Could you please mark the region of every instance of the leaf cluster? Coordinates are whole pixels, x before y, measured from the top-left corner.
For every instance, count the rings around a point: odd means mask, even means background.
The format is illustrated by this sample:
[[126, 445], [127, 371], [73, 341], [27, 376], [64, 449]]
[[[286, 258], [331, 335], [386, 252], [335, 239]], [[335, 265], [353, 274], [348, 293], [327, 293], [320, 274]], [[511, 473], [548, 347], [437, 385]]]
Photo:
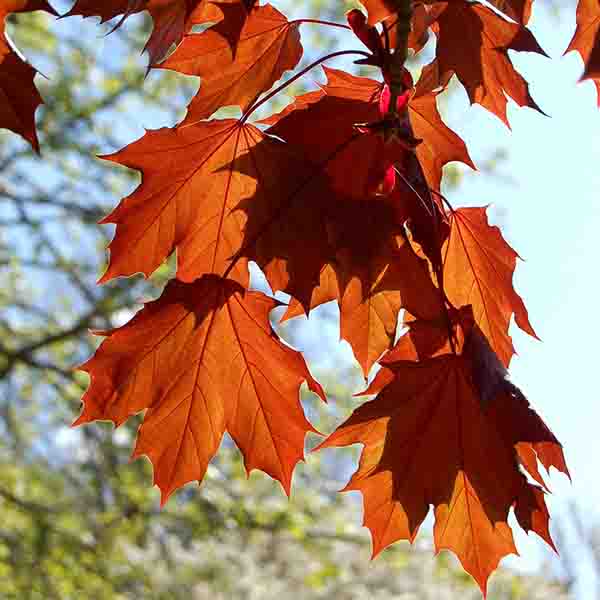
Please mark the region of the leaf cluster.
[[[106, 338], [94, 356], [81, 367], [92, 379], [77, 424], [106, 419], [118, 425], [145, 410], [133, 456], [149, 456], [164, 503], [175, 489], [204, 476], [226, 430], [241, 450], [247, 471], [258, 468], [278, 480], [289, 495], [294, 467], [303, 458], [305, 433], [315, 430], [304, 415], [298, 396], [302, 382], [325, 401], [325, 392], [311, 374], [301, 354], [278, 339], [268, 317], [279, 301], [249, 288], [249, 261], [260, 266], [272, 290], [291, 296], [284, 320], [305, 313], [328, 301], [338, 302], [342, 337], [349, 342], [366, 378], [376, 363], [382, 367], [364, 394], [377, 396], [357, 409], [320, 447], [364, 444], [359, 467], [346, 488], [361, 490], [375, 554], [399, 538], [412, 541], [432, 505], [436, 549], [452, 549], [485, 593], [487, 579], [502, 557], [516, 551], [507, 518], [512, 508], [519, 525], [554, 546], [548, 529], [547, 488], [537, 463], [568, 473], [560, 444], [507, 375], [514, 349], [508, 331], [512, 316], [522, 330], [535, 337], [525, 306], [511, 284], [518, 256], [486, 218], [486, 207], [454, 208], [441, 193], [442, 168], [454, 160], [474, 168], [464, 141], [442, 121], [435, 101], [455, 74], [470, 98], [507, 123], [507, 99], [539, 111], [525, 80], [513, 67], [508, 50], [545, 54], [527, 27], [533, 0], [493, 0], [486, 5], [464, 0], [412, 2], [408, 0], [363, 0], [368, 16], [356, 9], [349, 12], [347, 25], [306, 18], [290, 21], [273, 6], [249, 0], [113, 0], [103, 3], [78, 0], [68, 15], [99, 16], [104, 21], [148, 10], [155, 24], [146, 46], [152, 67], [202, 78], [185, 118], [174, 127], [151, 131], [106, 159], [142, 173], [142, 183], [102, 221], [116, 225], [109, 264], [99, 283], [141, 272], [148, 278], [175, 252], [177, 273], [158, 299], [149, 303], [124, 327], [98, 333]], [[40, 99], [33, 85], [34, 71], [5, 40], [0, 61], [0, 87], [6, 94], [0, 109], [0, 125], [21, 134], [37, 149], [33, 114]], [[376, 80], [325, 66], [326, 83], [298, 97], [282, 111], [253, 123], [256, 110], [316, 66], [344, 55], [377, 70]], [[351, 29], [362, 49], [337, 51], [320, 58], [273, 89], [286, 72], [297, 68], [303, 54], [300, 30], [317, 25]], [[568, 49], [578, 50], [586, 62], [584, 77], [600, 81], [598, 2], [579, 0], [578, 28]], [[418, 54], [432, 34], [436, 39], [436, 55], [415, 83], [405, 64], [409, 49]], [[15, 0], [0, 18], [11, 12], [53, 9], [42, 0]], [[218, 119], [219, 109], [239, 106], [241, 118]], [[399, 317], [407, 332], [396, 340]]]

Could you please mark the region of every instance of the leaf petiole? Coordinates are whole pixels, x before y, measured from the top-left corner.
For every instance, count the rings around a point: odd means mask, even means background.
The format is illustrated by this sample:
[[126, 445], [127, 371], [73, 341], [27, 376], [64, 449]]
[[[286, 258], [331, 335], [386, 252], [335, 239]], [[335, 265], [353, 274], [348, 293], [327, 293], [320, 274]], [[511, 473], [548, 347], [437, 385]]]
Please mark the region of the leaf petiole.
[[315, 67], [324, 62], [333, 58], [346, 55], [360, 55], [369, 58], [371, 55], [365, 51], [353, 50], [346, 50], [331, 53], [318, 59], [304, 68], [289, 79], [273, 90], [260, 100], [254, 102], [245, 112], [240, 119], [240, 124], [244, 124], [251, 115], [254, 112], [260, 107], [284, 89], [303, 76]]
[[297, 24], [308, 23], [318, 24], [350, 30], [352, 29], [347, 25], [329, 21], [314, 19], [298, 19], [292, 22]]

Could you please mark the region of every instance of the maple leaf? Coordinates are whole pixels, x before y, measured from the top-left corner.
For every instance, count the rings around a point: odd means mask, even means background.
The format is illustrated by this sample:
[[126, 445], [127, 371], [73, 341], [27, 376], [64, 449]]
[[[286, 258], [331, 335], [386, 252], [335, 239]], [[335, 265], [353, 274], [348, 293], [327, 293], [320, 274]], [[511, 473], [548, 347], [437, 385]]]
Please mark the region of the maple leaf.
[[431, 63], [423, 68], [421, 75], [416, 85], [414, 94], [409, 102], [409, 117], [416, 136], [424, 141], [416, 149], [417, 157], [422, 168], [429, 187], [435, 190], [440, 190], [442, 170], [445, 165], [454, 161], [460, 162], [474, 169], [476, 168], [470, 157], [464, 141], [443, 122], [437, 108], [437, 97], [442, 90], [435, 91], [438, 81], [437, 75], [433, 75], [439, 66], [435, 63]]
[[[318, 91], [308, 93], [295, 98], [294, 102], [279, 113], [263, 121], [271, 126], [267, 132], [284, 140], [304, 152], [305, 156], [316, 163], [323, 164], [334, 191], [348, 197], [360, 199], [376, 194], [391, 164], [400, 160], [406, 149], [394, 141], [387, 143], [378, 133], [358, 132], [355, 124], [381, 121], [382, 117], [379, 105], [381, 86], [378, 82], [356, 77], [342, 71], [323, 67], [328, 82]], [[348, 178], [348, 165], [353, 165], [353, 177]]]
[[[402, 223], [409, 220], [412, 233], [436, 267], [441, 267], [439, 249], [447, 234], [443, 215], [430, 195], [430, 189], [439, 189], [443, 166], [454, 159], [474, 167], [463, 141], [443, 123], [438, 113], [435, 99], [438, 92], [430, 91], [437, 87], [432, 77], [434, 64], [425, 68], [412, 96], [408, 99], [406, 133], [422, 140], [413, 151], [398, 143], [386, 143], [382, 136], [374, 133], [357, 134], [355, 124], [361, 122], [371, 122], [375, 131], [378, 120], [386, 113], [389, 100], [389, 90], [382, 83], [325, 67], [327, 82], [320, 90], [297, 97], [294, 102], [280, 113], [262, 121], [273, 126], [268, 131], [304, 151], [309, 160], [320, 161], [330, 179], [333, 190], [345, 196], [361, 199], [386, 188], [387, 167], [395, 160], [401, 174], [401, 179], [392, 195], [392, 201], [397, 210], [397, 222]], [[348, 178], [348, 164], [353, 166], [353, 178]]]
[[[223, 17], [223, 13], [216, 4], [208, 0], [111, 0], [100, 2], [96, 0], [78, 0], [65, 16], [80, 16], [87, 17], [96, 16], [101, 18], [101, 22], [105, 22], [118, 16], [122, 17], [115, 29], [121, 25], [127, 17], [145, 10], [149, 11], [154, 23], [153, 30], [144, 48], [148, 53], [150, 66], [155, 65], [163, 59], [173, 45], [177, 45], [194, 25], [215, 21], [220, 21]], [[221, 3], [244, 3], [248, 0], [221, 0]]]
[[[278, 11], [269, 4], [252, 9], [245, 21], [234, 50], [231, 45], [230, 23], [236, 20], [229, 18], [201, 33], [187, 35], [177, 50], [159, 67], [201, 77], [200, 89], [188, 107], [188, 112], [183, 124], [193, 123], [209, 116], [221, 107], [235, 105], [246, 111], [260, 94], [268, 90], [287, 70], [292, 69], [297, 65], [302, 55], [299, 31], [299, 22], [290, 22]], [[246, 11], [245, 7], [236, 5], [229, 10]]]
[[39, 143], [35, 126], [35, 112], [37, 108], [43, 101], [34, 83], [34, 77], [38, 71], [26, 62], [12, 45], [5, 33], [5, 19], [11, 13], [18, 13], [42, 10], [56, 15], [54, 9], [44, 0], [6, 0], [0, 7], [0, 128], [8, 129], [20, 135], [28, 141], [35, 151], [39, 153]]
[[[178, 278], [189, 282], [206, 273], [223, 274], [231, 263], [231, 258], [239, 249], [244, 233], [245, 220], [242, 212], [234, 210], [242, 200], [252, 195], [261, 182], [263, 193], [267, 184], [265, 177], [273, 172], [273, 165], [278, 163], [283, 171], [283, 164], [290, 159], [281, 142], [268, 138], [253, 125], [243, 125], [231, 119], [199, 123], [182, 129], [162, 129], [147, 132], [144, 136], [117, 153], [104, 158], [143, 172], [142, 184], [101, 222], [117, 224], [115, 236], [110, 245], [110, 263], [100, 282], [141, 271], [148, 277], [176, 248], [178, 252]], [[233, 276], [245, 286], [248, 275], [245, 261], [238, 261]], [[251, 160], [244, 163], [247, 173], [235, 162], [251, 151]]]
[[[385, 173], [381, 166], [385, 160], [402, 163], [410, 152], [401, 143], [386, 143], [380, 135], [367, 133], [358, 136], [355, 125], [359, 123], [375, 122], [382, 119], [381, 96], [384, 88], [382, 83], [324, 66], [327, 82], [320, 90], [299, 96], [281, 112], [263, 121], [271, 126], [268, 131], [301, 149], [314, 161], [323, 162], [331, 155], [325, 170], [330, 177], [333, 189], [349, 197], [363, 198], [374, 191], [374, 180], [381, 179]], [[422, 141], [414, 150], [430, 187], [438, 189], [442, 174], [442, 167], [450, 161], [457, 160], [473, 166], [463, 141], [444, 124], [439, 115], [435, 101], [436, 93], [426, 90], [417, 84], [418, 93], [408, 100], [408, 117], [414, 130], [414, 136]], [[347, 169], [350, 163], [353, 167], [353, 177], [349, 179]]]
[[577, 27], [565, 53], [575, 50], [578, 51], [583, 59], [585, 67], [582, 79], [589, 79], [593, 81], [597, 89], [598, 103], [600, 107], [600, 4], [595, 0], [579, 0], [577, 7], [576, 18]]
[[488, 0], [489, 3], [510, 18], [515, 21], [522, 24], [527, 24], [531, 15], [533, 0]]
[[467, 91], [471, 103], [478, 103], [497, 116], [509, 127], [506, 111], [507, 100], [505, 94], [512, 98], [519, 106], [527, 106], [542, 112], [529, 94], [528, 84], [514, 68], [508, 54], [508, 50], [533, 52], [546, 56], [533, 35], [526, 27], [506, 20], [481, 4], [458, 1], [450, 1], [436, 21], [435, 30], [438, 36], [436, 54], [441, 74], [455, 73]]
[[[417, 362], [388, 357], [382, 361], [387, 370], [378, 378], [383, 387], [375, 399], [360, 407], [317, 448], [364, 444], [358, 468], [344, 490], [359, 490], [363, 496], [365, 525], [371, 530], [374, 556], [397, 539], [413, 541], [432, 503], [435, 515], [434, 538], [436, 550], [449, 549], [456, 553], [464, 568], [476, 579], [485, 595], [487, 579], [502, 557], [516, 551], [507, 518], [513, 504], [520, 524], [550, 542], [546, 506], [520, 471], [515, 446], [520, 442], [551, 444], [560, 452], [560, 444], [521, 394], [513, 393], [514, 387], [500, 387], [492, 400], [484, 404], [474, 383], [472, 357], [467, 345], [460, 355], [445, 354]], [[365, 393], [373, 393], [373, 384]]]
[[84, 408], [75, 425], [97, 420], [109, 420], [118, 426], [131, 416], [146, 409], [133, 456], [147, 455], [153, 463], [155, 483], [159, 486], [163, 505], [174, 490], [190, 481], [202, 480], [209, 462], [218, 449], [223, 434], [227, 429], [242, 453], [247, 471], [260, 469], [279, 481], [289, 495], [294, 466], [303, 458], [304, 438], [308, 431], [316, 431], [305, 418], [299, 399], [299, 388], [303, 381], [325, 401], [323, 390], [310, 374], [301, 354], [280, 341], [270, 326], [268, 313], [279, 303], [259, 292], [247, 292], [236, 282], [209, 275], [190, 283], [171, 280], [159, 299], [149, 303], [126, 325], [110, 332], [100, 332], [106, 337], [93, 357], [79, 368], [90, 375], [91, 383], [83, 399]]
[[533, 531], [539, 536], [558, 554], [558, 551], [552, 539], [549, 529], [549, 522], [550, 516], [545, 501], [544, 490], [534, 485], [530, 485], [522, 488], [521, 492], [514, 504], [515, 514], [517, 521], [523, 530], [527, 532]]
[[397, 11], [397, 4], [396, 0], [360, 0], [361, 4], [366, 8], [368, 15], [368, 24], [373, 26], [387, 19]]
[[473, 308], [475, 320], [506, 367], [515, 351], [508, 331], [511, 315], [514, 313], [516, 323], [523, 331], [538, 339], [529, 321], [528, 314], [522, 299], [513, 288], [512, 280], [518, 254], [505, 242], [499, 229], [488, 224], [485, 207], [460, 208], [451, 215], [451, 229], [449, 238], [443, 251], [445, 292], [450, 301], [456, 306], [470, 304]]
[[197, 123], [183, 128], [152, 130], [119, 152], [104, 158], [142, 171], [143, 177], [140, 186], [101, 222], [117, 224], [115, 236], [110, 245], [110, 262], [101, 282], [142, 271], [147, 277], [177, 248], [177, 278], [189, 282], [207, 273], [227, 274], [244, 285], [248, 283], [247, 258], [256, 261], [263, 269], [273, 289], [285, 291], [308, 303], [313, 289], [318, 283], [320, 271], [331, 255], [322, 210], [323, 204], [330, 201], [331, 191], [319, 175], [319, 169], [303, 161], [284, 143], [263, 133], [254, 126], [229, 119]]
[[[435, 22], [446, 6], [442, 3], [434, 3], [430, 5], [426, 4], [418, 4], [414, 6], [411, 26], [411, 30], [408, 37], [408, 47], [414, 50], [416, 53], [423, 49], [429, 39], [429, 29]], [[396, 28], [392, 27], [388, 33], [390, 40], [390, 45], [395, 48], [396, 42]]]
[[[335, 259], [322, 270], [319, 286], [313, 292], [309, 309], [331, 300], [338, 300], [340, 311], [340, 337], [348, 341], [366, 378], [375, 361], [394, 344], [399, 310], [403, 308], [420, 319], [431, 320], [440, 318], [444, 310], [439, 290], [432, 284], [426, 262], [417, 256], [409, 241], [401, 234], [402, 228], [395, 222], [393, 208], [388, 204], [369, 201], [357, 202], [347, 200], [342, 204], [336, 204], [325, 215], [330, 242]], [[281, 320], [304, 313], [299, 303], [293, 301]]]
[[368, 64], [382, 68], [382, 72], [386, 70], [386, 61], [387, 59], [385, 47], [385, 40], [375, 27], [367, 23], [367, 19], [363, 12], [357, 9], [354, 9], [347, 13], [347, 18], [348, 24], [357, 38], [371, 51], [373, 56], [368, 59], [359, 61], [355, 64]]

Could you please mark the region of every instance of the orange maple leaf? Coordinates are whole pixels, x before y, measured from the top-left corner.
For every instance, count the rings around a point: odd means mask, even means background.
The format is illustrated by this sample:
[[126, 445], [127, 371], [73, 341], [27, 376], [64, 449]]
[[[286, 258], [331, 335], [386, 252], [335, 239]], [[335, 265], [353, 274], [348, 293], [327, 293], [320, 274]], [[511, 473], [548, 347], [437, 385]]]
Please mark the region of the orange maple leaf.
[[[179, 44], [185, 35], [196, 25], [223, 20], [223, 11], [214, 3], [209, 0], [104, 0], [100, 3], [96, 0], [77, 0], [72, 8], [65, 16], [100, 17], [102, 23], [119, 16], [123, 17], [115, 27], [119, 27], [127, 17], [145, 10], [149, 12], [154, 22], [154, 26], [144, 50], [148, 52], [150, 66], [155, 65], [164, 58], [173, 45]], [[220, 4], [239, 3], [246, 7], [248, 0], [220, 0]]]
[[471, 103], [478, 103], [497, 116], [509, 127], [506, 111], [507, 100], [505, 94], [512, 98], [520, 106], [527, 106], [542, 112], [530, 95], [528, 84], [515, 69], [508, 54], [508, 50], [533, 52], [546, 56], [529, 29], [517, 23], [509, 22], [483, 5], [459, 1], [446, 2], [446, 8], [438, 18], [434, 28], [438, 36], [436, 54], [441, 74], [455, 73], [467, 91]]
[[579, 0], [577, 7], [576, 18], [577, 27], [574, 34], [565, 53], [574, 50], [578, 51], [583, 59], [585, 67], [582, 79], [589, 79], [593, 81], [597, 89], [598, 103], [600, 107], [600, 4], [595, 0]]
[[[492, 399], [484, 402], [477, 384], [473, 353], [466, 343], [459, 355], [445, 354], [417, 362], [405, 359], [416, 355], [401, 337], [405, 350], [401, 353], [392, 353], [382, 361], [386, 368], [365, 393], [380, 392], [376, 398], [358, 408], [319, 448], [364, 444], [358, 469], [344, 490], [359, 490], [363, 495], [365, 525], [371, 530], [374, 556], [398, 539], [414, 540], [431, 504], [435, 515], [434, 538], [436, 550], [449, 549], [456, 553], [465, 569], [476, 579], [485, 595], [487, 579], [502, 557], [516, 551], [507, 519], [510, 508], [514, 506], [519, 523], [528, 530], [533, 530], [551, 544], [548, 529], [548, 514], [543, 497], [521, 472], [515, 446], [520, 442], [551, 445], [562, 456], [560, 444], [518, 390], [505, 380], [499, 383]], [[397, 360], [403, 353], [405, 360]]]
[[319, 384], [312, 378], [300, 353], [280, 341], [270, 326], [268, 313], [279, 303], [261, 293], [245, 291], [238, 283], [211, 275], [189, 283], [171, 280], [158, 300], [149, 303], [126, 325], [110, 332], [99, 332], [107, 337], [92, 358], [79, 368], [91, 376], [91, 384], [83, 398], [84, 410], [75, 425], [97, 420], [109, 420], [118, 426], [130, 416], [147, 409], [132, 456], [148, 455], [154, 466], [154, 477], [164, 503], [175, 489], [194, 479], [201, 481], [225, 431], [229, 432], [243, 454], [247, 471], [260, 469], [279, 481], [289, 495], [293, 468], [303, 456], [305, 433], [315, 430], [305, 418], [299, 399], [299, 388], [303, 381], [325, 401], [325, 396]]
[[233, 15], [236, 10], [245, 14], [246, 8], [242, 5], [234, 5], [227, 13], [227, 19], [199, 34], [187, 35], [177, 50], [159, 67], [201, 77], [200, 89], [189, 105], [184, 125], [196, 122], [209, 116], [221, 107], [234, 105], [239, 106], [245, 111], [261, 94], [269, 89], [286, 71], [295, 67], [303, 54], [298, 28], [300, 22], [290, 22], [278, 11], [269, 4], [252, 9], [242, 27], [236, 47], [232, 49], [230, 23], [237, 22]]
[[513, 288], [512, 280], [518, 255], [505, 241], [499, 229], [488, 224], [485, 207], [460, 208], [451, 215], [451, 228], [449, 237], [443, 250], [445, 291], [450, 301], [456, 306], [471, 304], [476, 322], [506, 367], [515, 351], [508, 330], [512, 313], [518, 326], [533, 337], [538, 338], [529, 321], [528, 314], [522, 299]]
[[5, 34], [5, 19], [11, 13], [18, 13], [42, 10], [56, 15], [54, 9], [44, 0], [6, 0], [0, 7], [0, 128], [8, 129], [20, 135], [30, 143], [35, 151], [39, 153], [39, 144], [35, 124], [35, 112], [37, 108], [43, 101], [34, 83], [34, 77], [38, 71], [25, 61], [9, 41]]
[[290, 151], [290, 147], [258, 130], [255, 126], [228, 119], [201, 122], [188, 127], [151, 131], [122, 150], [105, 158], [142, 172], [142, 183], [101, 222], [117, 224], [115, 236], [110, 245], [110, 263], [100, 282], [119, 276], [141, 272], [148, 276], [177, 248], [177, 278], [189, 282], [207, 273], [228, 274], [244, 285], [248, 282], [247, 262], [239, 253], [258, 262], [265, 270], [273, 289], [286, 291], [300, 298], [309, 297], [319, 278], [319, 273], [329, 256], [325, 226], [321, 213], [321, 201], [329, 201], [330, 191], [320, 180], [316, 171]]
[[[140, 186], [117, 206], [102, 222], [117, 224], [116, 234], [109, 247], [111, 255], [108, 268], [100, 281], [104, 282], [114, 277], [142, 272], [148, 277], [177, 247], [178, 251], [178, 278], [189, 282], [206, 273], [224, 274], [232, 256], [239, 250], [245, 222], [242, 211], [234, 211], [242, 199], [251, 196], [271, 163], [284, 163], [285, 151], [282, 144], [267, 138], [254, 126], [241, 124], [233, 119], [199, 123], [182, 129], [162, 129], [151, 131], [119, 152], [104, 158], [141, 171], [144, 175]], [[244, 176], [236, 166], [236, 161], [248, 152], [252, 153], [252, 170]], [[247, 284], [247, 269], [244, 261], [238, 262], [234, 276], [243, 284]]]
[[[394, 222], [394, 209], [383, 202], [365, 201], [361, 202], [342, 201], [341, 210], [331, 210], [326, 216], [334, 260], [323, 269], [319, 286], [313, 292], [310, 309], [330, 300], [338, 300], [340, 311], [340, 336], [350, 344], [363, 373], [367, 376], [374, 362], [393, 345], [396, 335], [398, 314], [401, 307], [420, 319], [433, 320], [441, 318], [444, 310], [439, 290], [432, 284], [426, 262], [417, 256], [409, 240], [402, 235], [402, 228]], [[305, 310], [296, 302], [292, 302], [282, 320], [302, 314]]]

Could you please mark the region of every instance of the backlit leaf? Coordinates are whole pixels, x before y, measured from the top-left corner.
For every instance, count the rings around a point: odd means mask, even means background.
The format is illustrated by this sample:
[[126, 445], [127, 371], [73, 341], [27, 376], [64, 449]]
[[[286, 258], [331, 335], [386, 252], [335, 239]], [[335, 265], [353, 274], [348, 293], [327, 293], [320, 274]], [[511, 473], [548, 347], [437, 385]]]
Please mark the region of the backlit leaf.
[[[278, 11], [269, 4], [253, 9], [245, 20], [236, 48], [232, 48], [229, 27], [231, 19], [227, 19], [199, 34], [189, 34], [177, 49], [160, 67], [187, 74], [201, 77], [200, 90], [190, 103], [184, 124], [194, 123], [209, 116], [223, 106], [238, 105], [244, 112], [264, 92], [268, 90], [286, 71], [295, 67], [302, 56], [302, 49], [297, 22], [290, 22]], [[232, 9], [245, 14], [244, 5], [235, 5]]]
[[596, 0], [579, 0], [577, 7], [576, 20], [577, 24], [575, 32], [565, 53], [574, 50], [578, 51], [583, 58], [585, 67], [582, 79], [588, 79], [593, 80], [597, 88], [598, 100], [598, 104], [600, 107], [600, 3]]
[[5, 0], [0, 7], [0, 128], [8, 129], [20, 135], [30, 143], [36, 152], [39, 152], [39, 144], [35, 124], [35, 112], [38, 106], [42, 103], [42, 99], [34, 83], [34, 78], [37, 72], [20, 54], [5, 35], [5, 19], [11, 13], [18, 13], [42, 10], [52, 14], [56, 14], [52, 7], [44, 0]]
[[512, 280], [518, 254], [505, 242], [499, 229], [488, 224], [485, 207], [459, 209], [452, 214], [450, 235], [444, 250], [444, 273], [445, 289], [449, 299], [456, 306], [471, 304], [477, 323], [506, 367], [515, 351], [508, 333], [510, 318], [514, 314], [517, 325], [528, 334], [537, 337], [529, 321], [528, 314], [522, 299], [513, 288]]
[[210, 275], [189, 283], [170, 281], [160, 299], [149, 303], [125, 326], [102, 334], [107, 336], [93, 358], [79, 368], [90, 374], [91, 384], [83, 399], [84, 409], [76, 424], [108, 419], [117, 425], [146, 408], [144, 420], [139, 430], [134, 456], [148, 455], [154, 466], [155, 482], [161, 490], [163, 504], [175, 489], [190, 481], [203, 479], [209, 462], [218, 449], [223, 434], [227, 429], [242, 452], [247, 470], [261, 469], [279, 481], [289, 495], [293, 468], [303, 456], [305, 433], [314, 430], [304, 416], [299, 399], [299, 388], [303, 380], [324, 399], [323, 391], [310, 374], [300, 354], [279, 340], [269, 324], [269, 313], [278, 303], [261, 293], [245, 291], [238, 283]]
[[[521, 524], [547, 538], [547, 521], [539, 513], [542, 504], [532, 502], [529, 492], [531, 486], [519, 469], [514, 447], [519, 442], [546, 442], [560, 449], [560, 445], [523, 397], [502, 389], [485, 409], [472, 380], [471, 357], [467, 351], [459, 356], [446, 354], [418, 362], [406, 361], [386, 362], [385, 386], [374, 400], [361, 405], [319, 448], [348, 445], [358, 443], [364, 444], [358, 468], [345, 489], [360, 491], [363, 496], [365, 525], [371, 530], [374, 555], [395, 541], [401, 539], [414, 540], [420, 525], [433, 504], [435, 518], [434, 539], [437, 550], [449, 549], [456, 553], [465, 569], [475, 578], [484, 592], [489, 575], [502, 557], [516, 551], [507, 519], [510, 509], [516, 501]], [[512, 415], [515, 409], [525, 418], [520, 421]]]

